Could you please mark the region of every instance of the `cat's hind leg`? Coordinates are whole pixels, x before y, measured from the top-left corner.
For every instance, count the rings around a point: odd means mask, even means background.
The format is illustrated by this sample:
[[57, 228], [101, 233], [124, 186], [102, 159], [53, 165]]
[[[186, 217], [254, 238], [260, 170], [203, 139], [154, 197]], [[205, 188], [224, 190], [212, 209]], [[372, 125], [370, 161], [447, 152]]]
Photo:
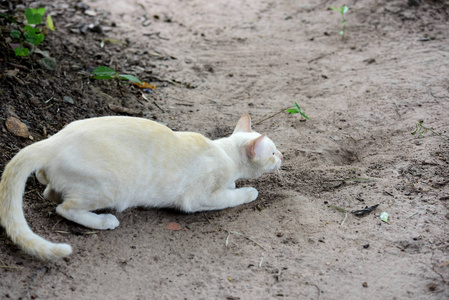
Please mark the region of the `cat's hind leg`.
[[56, 203], [61, 203], [62, 201], [62, 194], [54, 190], [45, 173], [45, 172], [41, 169], [36, 172], [36, 177], [41, 184], [46, 185], [46, 187], [43, 194], [45, 199], [47, 199]]
[[67, 197], [63, 202], [63, 203], [57, 206], [56, 211], [57, 213], [67, 219], [84, 226], [89, 228], [103, 230], [116, 228], [119, 224], [118, 219], [114, 215], [110, 214], [97, 214], [89, 211], [103, 208], [105, 207], [95, 207], [91, 202], [88, 206], [85, 201], [72, 197]]
[[223, 188], [216, 191], [211, 194], [210, 198], [204, 200], [197, 204], [192, 206], [189, 211], [192, 212], [197, 211], [218, 210], [222, 209], [236, 206], [254, 201], [258, 196], [258, 192], [255, 188], [249, 187], [242, 187], [244, 188], [232, 189], [227, 189]]

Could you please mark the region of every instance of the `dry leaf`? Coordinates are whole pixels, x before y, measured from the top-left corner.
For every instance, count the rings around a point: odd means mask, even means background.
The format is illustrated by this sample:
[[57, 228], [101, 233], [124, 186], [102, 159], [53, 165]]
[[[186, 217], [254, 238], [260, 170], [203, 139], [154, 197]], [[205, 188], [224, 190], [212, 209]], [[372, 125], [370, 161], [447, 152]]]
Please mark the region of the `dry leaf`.
[[169, 230], [177, 231], [182, 230], [187, 230], [186, 228], [182, 228], [182, 226], [180, 224], [173, 222], [169, 223], [168, 223], [165, 228]]
[[131, 83], [139, 88], [144, 89], [154, 89], [152, 90], [156, 89], [156, 86], [145, 82], [141, 82], [143, 83], [141, 84], [137, 82], [133, 82]]
[[16, 74], [18, 74], [20, 70], [18, 69], [14, 69], [12, 70], [7, 70], [5, 71], [5, 75], [8, 77], [14, 77], [18, 75]]
[[18, 119], [14, 117], [8, 117], [5, 123], [6, 127], [13, 135], [25, 138], [29, 138], [29, 132], [27, 126]]

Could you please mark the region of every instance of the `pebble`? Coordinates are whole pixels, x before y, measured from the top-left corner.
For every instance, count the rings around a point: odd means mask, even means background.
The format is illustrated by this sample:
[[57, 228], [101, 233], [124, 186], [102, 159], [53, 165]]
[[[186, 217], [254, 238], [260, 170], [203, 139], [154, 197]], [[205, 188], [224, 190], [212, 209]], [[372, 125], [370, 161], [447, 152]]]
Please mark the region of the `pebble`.
[[68, 96], [64, 96], [63, 98], [63, 102], [71, 104], [74, 104], [74, 102], [73, 98], [72, 98]]

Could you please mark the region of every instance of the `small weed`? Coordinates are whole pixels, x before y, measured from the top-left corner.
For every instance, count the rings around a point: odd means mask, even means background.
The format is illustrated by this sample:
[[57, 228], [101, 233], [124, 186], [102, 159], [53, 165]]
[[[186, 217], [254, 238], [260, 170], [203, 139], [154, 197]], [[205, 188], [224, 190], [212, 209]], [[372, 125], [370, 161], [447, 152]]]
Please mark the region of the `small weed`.
[[[43, 32], [37, 27], [42, 23], [42, 19], [44, 14], [47, 10], [44, 8], [26, 8], [25, 15], [28, 25], [25, 25], [22, 30], [15, 30], [11, 31], [10, 35], [15, 38], [19, 39], [21, 45], [15, 48], [14, 47], [15, 56], [25, 56], [29, 55], [30, 51], [27, 47], [23, 46], [25, 41], [32, 45], [37, 46], [43, 42], [45, 37]], [[48, 15], [46, 21], [46, 28], [53, 31], [55, 30], [54, 25], [52, 19], [50, 15]]]
[[343, 27], [342, 26], [342, 30], [338, 33], [342, 36], [342, 40], [344, 40], [345, 36], [346, 26], [346, 21], [345, 14], [349, 9], [349, 7], [345, 5], [344, 5], [339, 8], [335, 7], [330, 7], [331, 10], [334, 10], [340, 13], [342, 18], [341, 22]]
[[286, 112], [290, 114], [294, 114], [298, 113], [306, 119], [309, 120], [309, 118], [305, 113], [299, 106], [295, 101], [293, 108], [287, 109]]
[[449, 142], [449, 138], [444, 136], [441, 134], [435, 131], [434, 129], [424, 126], [424, 122], [423, 120], [419, 120], [415, 125], [415, 130], [410, 134], [414, 135], [418, 134], [419, 139], [420, 138], [424, 137], [422, 136], [429, 131], [436, 136], [440, 137], [442, 139], [447, 142]]
[[112, 79], [116, 81], [118, 88], [123, 97], [122, 91], [120, 88], [120, 82], [123, 81], [127, 81], [131, 83], [143, 84], [138, 78], [132, 75], [126, 74], [119, 74], [116, 66], [116, 70], [110, 68], [105, 66], [99, 66], [92, 71], [93, 76], [94, 75], [93, 79], [99, 79], [108, 80]]
[[114, 79], [119, 83], [120, 80], [127, 80], [130, 82], [135, 82], [141, 84], [143, 83], [136, 77], [132, 75], [126, 74], [120, 74], [115, 70], [105, 66], [99, 66], [92, 71], [93, 76], [94, 75], [93, 79]]
[[415, 129], [411, 134], [413, 135], [418, 134], [418, 137], [421, 138], [422, 138], [423, 135], [429, 131], [429, 128], [428, 128], [423, 125], [424, 121], [423, 120], [419, 120], [415, 125]]

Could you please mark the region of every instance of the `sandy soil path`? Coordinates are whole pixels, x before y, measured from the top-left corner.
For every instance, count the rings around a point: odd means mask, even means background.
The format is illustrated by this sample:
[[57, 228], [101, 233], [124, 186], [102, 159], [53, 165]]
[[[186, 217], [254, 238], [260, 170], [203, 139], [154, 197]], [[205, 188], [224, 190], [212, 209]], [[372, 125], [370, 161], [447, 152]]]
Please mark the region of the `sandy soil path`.
[[[339, 14], [326, 8], [341, 5], [340, 1], [202, 1], [97, 0], [84, 2], [94, 9], [108, 11], [117, 27], [107, 36], [131, 41], [123, 54], [128, 59], [144, 60], [157, 54], [163, 58], [152, 64], [152, 73], [180, 84], [161, 88], [159, 105], [167, 110], [161, 121], [180, 130], [192, 130], [215, 139], [228, 132], [243, 113], [248, 112], [256, 122], [298, 103], [310, 118], [306, 122], [297, 115], [278, 114], [254, 127], [256, 131], [268, 134], [285, 156], [281, 179], [273, 175], [241, 183], [259, 188], [259, 199], [251, 204], [222, 211], [187, 215], [169, 211], [132, 209], [117, 215], [122, 225], [114, 231], [65, 237], [77, 250], [69, 259], [54, 263], [41, 263], [23, 258], [18, 270], [5, 270], [0, 277], [0, 296], [52, 299], [346, 299], [449, 299], [449, 181], [449, 142], [428, 132], [421, 139], [411, 134], [418, 119], [444, 136], [449, 136], [449, 17], [443, 2], [422, 3], [417, 7], [407, 5], [406, 1], [348, 1], [346, 40], [342, 41], [338, 32], [341, 28]], [[350, 211], [379, 204], [376, 210], [362, 217], [354, 216]], [[165, 229], [169, 222], [178, 223], [187, 230], [173, 231]], [[390, 214], [388, 225], [380, 220], [381, 211]], [[65, 229], [75, 226], [62, 222]], [[335, 207], [347, 210], [347, 216]]]

